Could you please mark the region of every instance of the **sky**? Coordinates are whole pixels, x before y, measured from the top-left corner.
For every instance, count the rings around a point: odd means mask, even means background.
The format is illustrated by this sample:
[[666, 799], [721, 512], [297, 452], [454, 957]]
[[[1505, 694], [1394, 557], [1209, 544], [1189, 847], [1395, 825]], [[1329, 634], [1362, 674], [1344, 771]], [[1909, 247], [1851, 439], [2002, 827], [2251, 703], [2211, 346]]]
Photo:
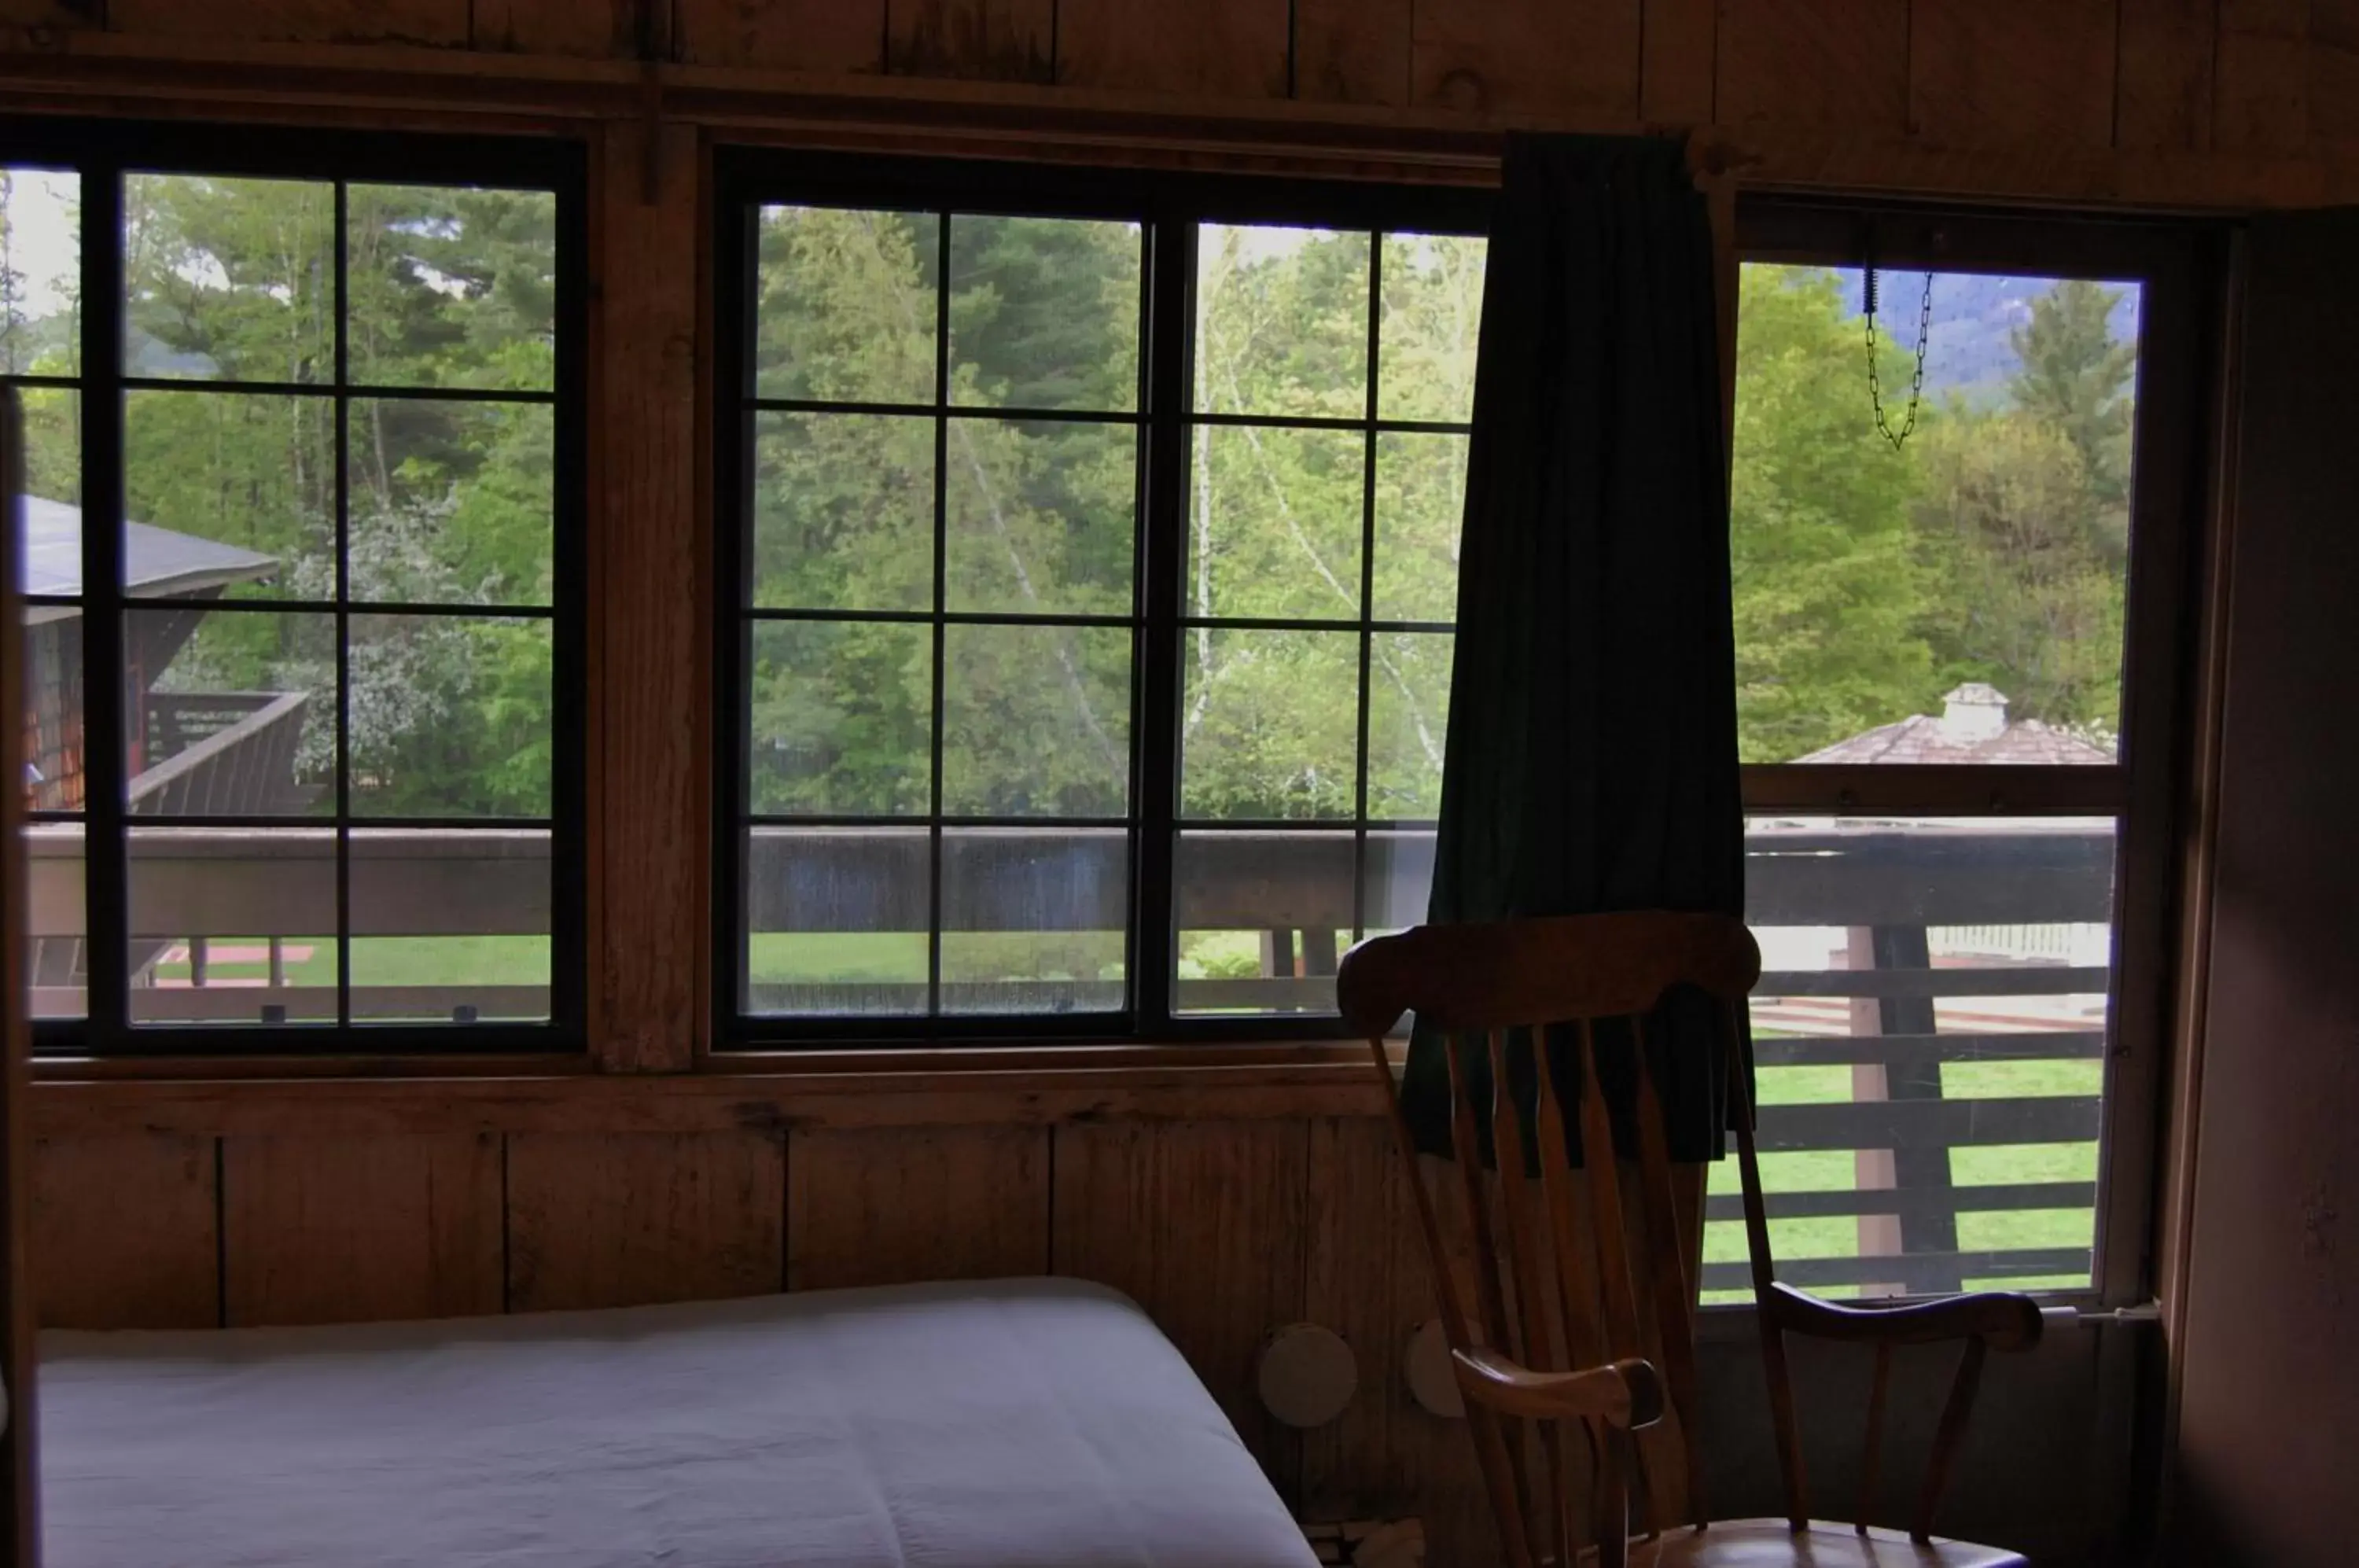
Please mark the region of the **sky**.
[[9, 267], [20, 275], [23, 292], [21, 309], [26, 319], [39, 320], [67, 304], [67, 295], [59, 284], [70, 286], [80, 267], [76, 219], [79, 202], [79, 176], [70, 172], [14, 169], [7, 170], [11, 187], [7, 201]]

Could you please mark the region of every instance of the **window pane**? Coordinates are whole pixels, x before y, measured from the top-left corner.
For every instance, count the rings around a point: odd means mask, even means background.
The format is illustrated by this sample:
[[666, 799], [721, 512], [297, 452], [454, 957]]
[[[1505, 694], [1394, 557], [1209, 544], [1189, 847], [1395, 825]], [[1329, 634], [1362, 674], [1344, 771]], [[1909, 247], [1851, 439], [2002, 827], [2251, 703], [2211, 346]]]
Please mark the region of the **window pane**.
[[951, 401], [964, 405], [1103, 411], [1126, 411], [1136, 406], [1142, 231], [1135, 223], [1035, 218], [952, 215], [951, 223]]
[[282, 180], [134, 173], [124, 178], [125, 373], [132, 376], [282, 382], [330, 382], [335, 376], [333, 186]]
[[757, 813], [900, 815], [925, 811], [929, 802], [932, 688], [932, 637], [927, 627], [901, 624], [766, 622], [752, 626], [749, 640], [749, 805]]
[[134, 1022], [245, 1024], [335, 1021], [338, 981], [335, 834], [331, 829], [133, 828], [128, 834], [127, 891], [129, 1008]]
[[1119, 1011], [1125, 1005], [1128, 834], [1123, 832], [995, 828], [946, 831], [943, 839], [942, 1012], [1061, 1014]]
[[549, 1012], [550, 834], [545, 830], [374, 829], [354, 831], [350, 839], [351, 1017], [354, 1022], [456, 1022], [546, 1019]]
[[926, 829], [755, 827], [746, 833], [745, 941], [744, 1007], [751, 1015], [921, 1015], [927, 1011], [931, 842]]
[[25, 609], [22, 731], [24, 768], [23, 806], [28, 811], [80, 811], [85, 803], [82, 619], [80, 610], [55, 606], [31, 606]]
[[[2139, 297], [2136, 285], [1944, 273], [1935, 276], [1925, 404], [1915, 436], [1897, 453], [1876, 430], [1860, 361], [1859, 273], [1747, 264], [1741, 283], [1733, 546], [1741, 749], [1746, 762], [2103, 763], [2113, 761], [2120, 703]], [[1921, 274], [1887, 276], [1882, 316], [1899, 334], [1882, 363], [1888, 419], [1904, 422]]]
[[332, 398], [192, 391], [131, 392], [125, 398], [124, 588], [129, 594], [161, 597], [223, 591], [230, 596], [332, 599], [335, 593], [335, 407]]
[[88, 959], [86, 936], [84, 826], [78, 822], [30, 822], [22, 829], [26, 857], [26, 906], [27, 920], [27, 983], [30, 989], [30, 1017], [82, 1018], [87, 1008]]
[[211, 611], [200, 601], [185, 609], [129, 610], [124, 618], [126, 690], [138, 694], [125, 712], [127, 812], [136, 816], [312, 815], [334, 810], [336, 725], [335, 621], [332, 615]]
[[351, 617], [347, 707], [350, 807], [354, 815], [543, 817], [549, 815], [553, 735], [551, 624], [546, 620], [375, 615]]
[[71, 533], [77, 550], [71, 572], [77, 587], [80, 582], [79, 543], [82, 482], [81, 394], [67, 388], [24, 387], [17, 390], [24, 430], [25, 491], [37, 513], [44, 502], [60, 510], [71, 522]]
[[80, 367], [80, 179], [74, 172], [0, 166], [0, 375], [78, 376]]
[[1203, 413], [1364, 418], [1368, 410], [1369, 234], [1313, 229], [1204, 224], [1200, 228], [1194, 408]]
[[1359, 431], [1198, 426], [1192, 433], [1187, 614], [1202, 616], [1358, 619], [1362, 603], [1361, 563], [1367, 438]]
[[[2110, 819], [1900, 820], [1755, 820], [1747, 837], [1747, 916], [1764, 947], [1765, 975], [1752, 1006], [1773, 1244], [1784, 1279], [1839, 1294], [1930, 1293], [1994, 1283], [2085, 1288], [2091, 1280], [2104, 1052], [2108, 1037], [2115, 825]], [[1704, 1289], [1743, 1289], [1744, 1251], [1733, 1168], [1714, 1167]]]
[[766, 397], [929, 404], [935, 400], [938, 374], [936, 344], [939, 220], [933, 215], [803, 207], [766, 207], [761, 211], [753, 354], [756, 394]]
[[553, 593], [553, 410], [546, 405], [405, 399], [353, 399], [347, 416], [349, 591], [353, 600], [548, 605]]
[[1190, 818], [1349, 818], [1356, 808], [1358, 637], [1355, 633], [1207, 629], [1183, 632], [1182, 659], [1187, 670], [1182, 715], [1181, 811]]
[[1174, 1009], [1186, 1014], [1333, 1012], [1336, 959], [1353, 940], [1353, 841], [1349, 832], [1187, 832], [1179, 835], [1174, 871], [1179, 951]]
[[1375, 830], [1367, 833], [1363, 849], [1362, 931], [1364, 937], [1400, 931], [1427, 921], [1433, 870], [1436, 836], [1434, 830]]
[[1131, 633], [1122, 628], [1006, 626], [951, 626], [945, 634], [942, 810], [953, 815], [1120, 817], [1128, 809]]
[[553, 385], [556, 272], [556, 201], [552, 192], [357, 184], [347, 187], [347, 348], [350, 379], [354, 385], [548, 388]]
[[1382, 264], [1382, 319], [1379, 340], [1379, 416], [1388, 419], [1463, 422], [1470, 420], [1488, 241], [1482, 237], [1394, 234], [1384, 236]]
[[1367, 812], [1372, 819], [1433, 818], [1439, 816], [1454, 637], [1447, 634], [1375, 634], [1371, 643]]
[[1470, 438], [1463, 435], [1387, 431], [1376, 437], [1375, 542], [1373, 614], [1376, 619], [1450, 622], [1455, 619], [1460, 545]]
[[1137, 467], [1137, 430], [1128, 425], [960, 419], [949, 421], [946, 432], [947, 591], [951, 610], [1009, 614], [1128, 615], [1132, 611]]
[[919, 612], [932, 607], [934, 593], [934, 477], [937, 424], [931, 418], [763, 412], [754, 415], [751, 588], [756, 606]]

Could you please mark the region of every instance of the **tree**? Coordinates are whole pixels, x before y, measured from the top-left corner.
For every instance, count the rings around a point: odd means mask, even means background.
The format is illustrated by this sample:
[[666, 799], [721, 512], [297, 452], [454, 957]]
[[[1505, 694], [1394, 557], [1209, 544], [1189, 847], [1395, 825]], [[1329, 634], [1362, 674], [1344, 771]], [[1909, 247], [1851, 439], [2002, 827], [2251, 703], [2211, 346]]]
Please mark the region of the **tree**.
[[1912, 462], [1887, 447], [1866, 419], [1858, 336], [1845, 318], [1837, 278], [1822, 270], [1749, 265], [1742, 274], [1732, 550], [1741, 757], [1747, 762], [1784, 762], [1874, 726], [1925, 711], [1940, 689], [1931, 654], [1917, 626], [1923, 576], [1910, 548], [1908, 503], [1919, 480]]
[[2033, 301], [2029, 317], [2009, 333], [2020, 366], [2008, 388], [2016, 409], [2069, 441], [2080, 458], [2095, 506], [2086, 517], [2093, 544], [2114, 559], [2126, 558], [2134, 382], [2137, 359], [2136, 343], [2114, 338], [2111, 322], [2122, 295], [2088, 279], [2060, 280]]

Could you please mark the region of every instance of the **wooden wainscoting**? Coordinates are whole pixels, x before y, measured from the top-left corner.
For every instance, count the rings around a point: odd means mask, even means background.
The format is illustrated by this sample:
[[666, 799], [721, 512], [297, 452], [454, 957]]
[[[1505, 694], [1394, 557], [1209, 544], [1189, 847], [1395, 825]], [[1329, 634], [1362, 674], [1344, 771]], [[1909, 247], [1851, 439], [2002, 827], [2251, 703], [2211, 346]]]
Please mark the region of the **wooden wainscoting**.
[[[1055, 1273], [1103, 1280], [1138, 1298], [1189, 1358], [1282, 1491], [1310, 1520], [1423, 1518], [1435, 1563], [1492, 1561], [1491, 1525], [1462, 1428], [1417, 1407], [1400, 1373], [1406, 1342], [1433, 1308], [1397, 1160], [1362, 1070], [1231, 1074], [1092, 1086], [1093, 1075], [964, 1093], [936, 1088], [830, 1093], [752, 1077], [614, 1081], [506, 1080], [211, 1083], [47, 1083], [36, 1089], [34, 1272], [45, 1326], [111, 1329], [306, 1323], [614, 1305], [932, 1279]], [[1305, 1433], [1270, 1419], [1256, 1393], [1258, 1349], [1271, 1329], [1305, 1320], [1334, 1328], [1358, 1353], [1359, 1391], [1337, 1421]]]

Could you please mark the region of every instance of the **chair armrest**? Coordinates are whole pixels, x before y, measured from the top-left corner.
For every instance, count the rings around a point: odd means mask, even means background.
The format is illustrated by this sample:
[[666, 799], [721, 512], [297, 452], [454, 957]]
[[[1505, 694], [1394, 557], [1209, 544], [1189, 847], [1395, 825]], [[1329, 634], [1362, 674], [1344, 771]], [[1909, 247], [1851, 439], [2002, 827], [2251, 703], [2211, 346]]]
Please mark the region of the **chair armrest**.
[[2014, 1292], [1979, 1292], [1894, 1307], [1849, 1307], [1829, 1302], [1779, 1282], [1759, 1302], [1760, 1311], [1779, 1329], [1826, 1339], [1884, 1345], [1912, 1345], [1977, 1337], [1995, 1351], [2020, 1351], [2038, 1344], [2044, 1323], [2038, 1305], [2028, 1296]]
[[1617, 1428], [1643, 1428], [1659, 1420], [1663, 1411], [1661, 1383], [1654, 1367], [1644, 1359], [1629, 1358], [1601, 1367], [1569, 1372], [1536, 1372], [1493, 1350], [1482, 1346], [1452, 1352], [1457, 1379], [1463, 1396], [1508, 1414], [1534, 1419], [1598, 1418]]

